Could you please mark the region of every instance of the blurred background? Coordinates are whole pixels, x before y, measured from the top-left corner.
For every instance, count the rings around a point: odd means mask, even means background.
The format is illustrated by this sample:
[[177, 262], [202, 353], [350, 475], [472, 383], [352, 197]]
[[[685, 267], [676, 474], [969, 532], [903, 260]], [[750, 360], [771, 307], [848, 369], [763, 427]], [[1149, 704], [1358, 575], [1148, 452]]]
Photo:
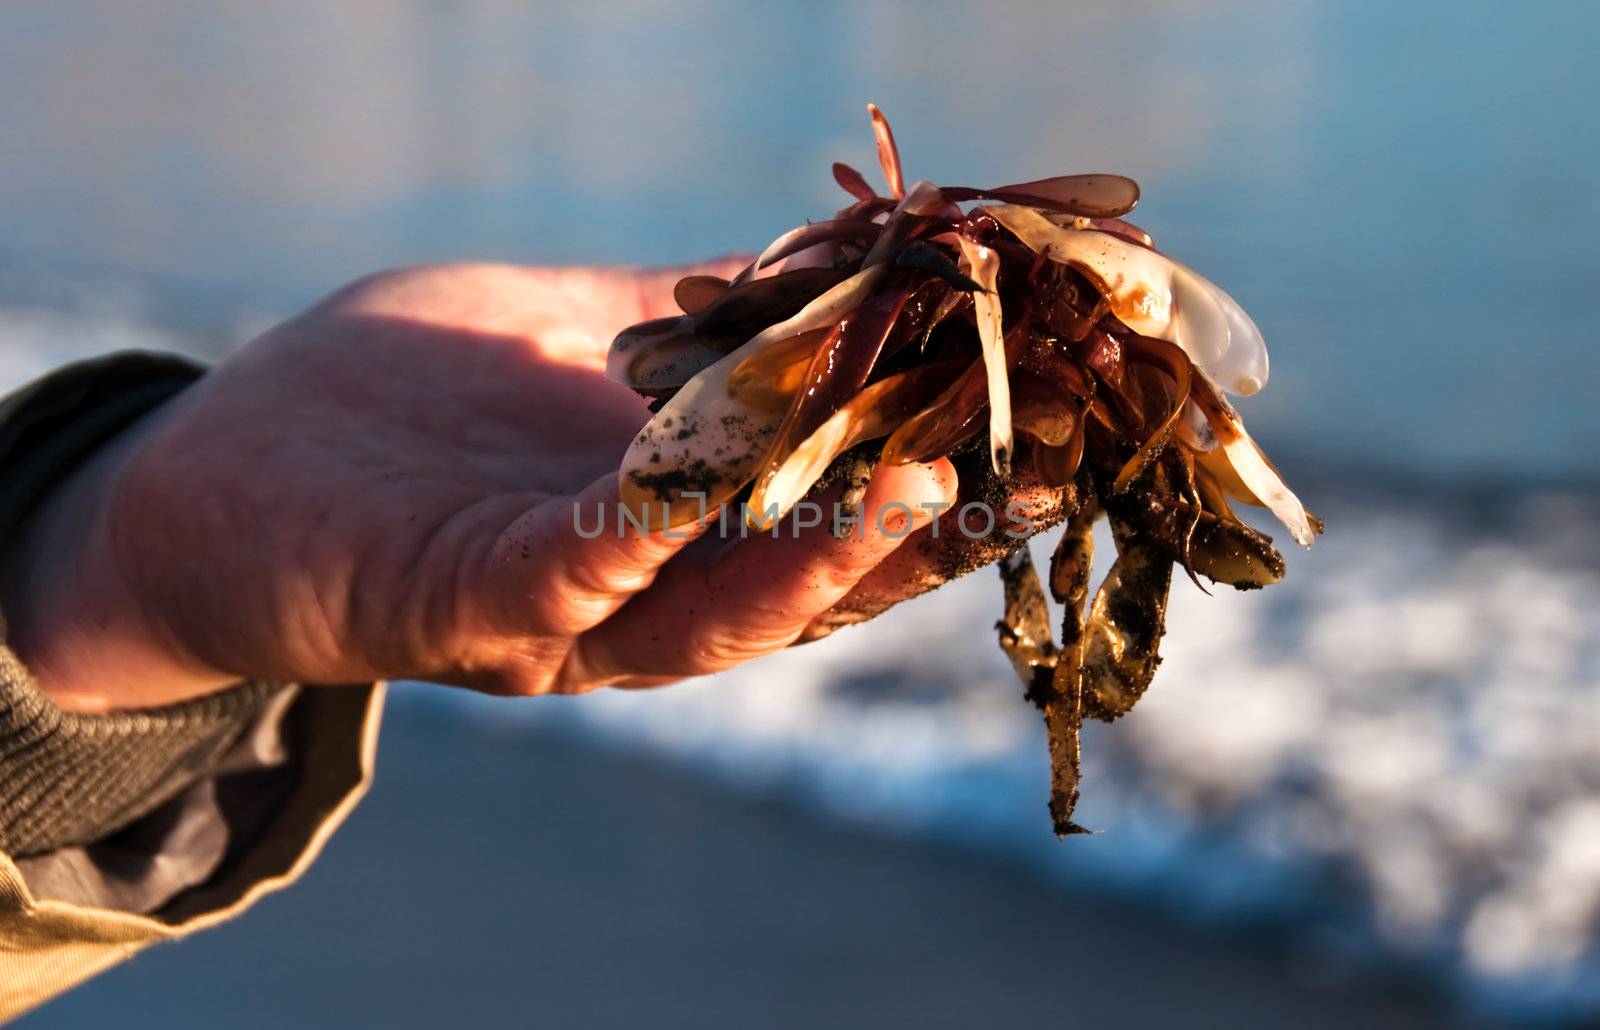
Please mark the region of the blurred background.
[[13, 1], [0, 8], [0, 382], [7, 388], [75, 356], [140, 345], [217, 356], [344, 281], [385, 266], [447, 260], [663, 263], [758, 247], [785, 228], [841, 206], [829, 162], [875, 168], [864, 103], [886, 108], [911, 177], [981, 184], [1104, 169], [1139, 178], [1146, 197], [1135, 217], [1163, 247], [1226, 287], [1256, 318], [1273, 349], [1273, 383], [1243, 407], [1252, 429], [1330, 530], [1272, 591], [1207, 597], [1179, 579], [1159, 684], [1128, 719], [1088, 732], [1083, 820], [1100, 834], [1059, 843], [1048, 833], [1044, 739], [991, 638], [1000, 585], [985, 571], [857, 630], [716, 679], [649, 695], [507, 703], [403, 684], [393, 694], [375, 791], [304, 883], [234, 925], [140, 958], [23, 1021], [26, 1026], [766, 1025], [1285, 1025], [1578, 1022], [1600, 1017], [1600, 480], [1600, 346], [1592, 297], [1600, 270], [1600, 7], [1588, 3], [1334, 2], [571, 4], [436, 0], [246, 3]]

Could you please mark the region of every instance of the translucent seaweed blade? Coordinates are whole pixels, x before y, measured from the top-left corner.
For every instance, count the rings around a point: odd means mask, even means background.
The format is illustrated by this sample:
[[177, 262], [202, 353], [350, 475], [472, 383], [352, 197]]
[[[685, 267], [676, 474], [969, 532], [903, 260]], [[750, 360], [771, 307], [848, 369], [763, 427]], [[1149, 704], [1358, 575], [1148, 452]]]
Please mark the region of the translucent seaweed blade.
[[835, 162], [832, 167], [833, 177], [840, 187], [860, 201], [873, 201], [877, 195], [861, 173], [851, 166], [842, 162]]
[[[883, 346], [911, 294], [909, 288], [879, 292], [843, 318], [815, 350], [783, 425], [757, 479], [751, 505], [758, 511], [766, 511], [771, 478], [784, 466], [791, 453], [834, 414], [862, 392]], [[798, 499], [811, 484], [805, 482], [793, 499]], [[785, 498], [781, 509], [785, 511], [792, 500]]]
[[929, 400], [953, 370], [946, 366], [924, 366], [882, 379], [866, 387], [800, 442], [757, 488], [750, 501], [753, 511], [766, 511], [776, 507], [779, 518], [807, 493], [838, 455], [860, 443], [886, 435]]
[[1215, 384], [1202, 373], [1195, 376], [1192, 396], [1204, 413], [1217, 442], [1215, 449], [1196, 453], [1196, 459], [1229, 494], [1242, 501], [1267, 507], [1289, 530], [1294, 540], [1302, 547], [1311, 547], [1316, 530], [1313, 521], [1298, 498], [1287, 486], [1246, 430], [1239, 416], [1220, 394]]
[[607, 356], [607, 376], [641, 393], [663, 394], [679, 387], [719, 360], [722, 355], [713, 341], [698, 332], [691, 316], [675, 316], [644, 322], [624, 330], [614, 340]]
[[[761, 268], [771, 266], [783, 257], [792, 257], [821, 243], [827, 243], [830, 239], [817, 239], [798, 247], [790, 245], [796, 238], [808, 232], [817, 224], [808, 222], [786, 231], [775, 238], [763, 249], [760, 256], [744, 268], [732, 281], [731, 285], [737, 287], [745, 284], [752, 279]], [[845, 221], [872, 224], [869, 218], [843, 217], [829, 221]]]
[[1184, 269], [1206, 289], [1221, 312], [1227, 329], [1228, 343], [1224, 354], [1207, 370], [1226, 391], [1243, 396], [1251, 396], [1263, 389], [1268, 382], [1270, 370], [1268, 352], [1262, 333], [1250, 317], [1235, 300], [1220, 287], [1190, 269]]
[[875, 239], [881, 231], [881, 227], [869, 221], [853, 219], [839, 219], [813, 223], [795, 228], [779, 236], [759, 255], [754, 264], [754, 270], [758, 271], [782, 259], [821, 243], [844, 238], [853, 238], [867, 240]]
[[827, 336], [830, 330], [825, 328], [815, 330], [781, 341], [746, 359], [731, 373], [729, 388], [748, 402], [767, 410], [787, 410], [801, 386], [816, 348]]
[[1171, 580], [1172, 562], [1157, 547], [1114, 515], [1110, 519], [1118, 555], [1093, 600], [1086, 625], [1083, 664], [1083, 686], [1091, 715], [1108, 722], [1130, 711], [1145, 693], [1161, 660], [1159, 653]]
[[1186, 353], [1170, 342], [1149, 338], [1135, 337], [1123, 341], [1131, 356], [1158, 368], [1172, 378], [1175, 388], [1175, 396], [1172, 407], [1138, 450], [1121, 468], [1112, 486], [1111, 494], [1119, 494], [1128, 488], [1136, 477], [1142, 473], [1162, 450], [1182, 417], [1190, 394], [1192, 379], [1192, 364]]
[[1245, 486], [1288, 528], [1293, 539], [1302, 547], [1310, 548], [1314, 537], [1312, 525], [1303, 505], [1265, 458], [1263, 453], [1240, 424], [1235, 423], [1234, 432], [1223, 437], [1220, 448]]
[[1100, 218], [1116, 218], [1131, 211], [1139, 201], [1140, 191], [1136, 182], [1124, 176], [1109, 174], [1087, 174], [1062, 176], [991, 188], [953, 187], [946, 190], [953, 200], [995, 199], [1013, 204], [1044, 208], [1083, 217]]
[[732, 496], [756, 475], [783, 420], [784, 412], [764, 410], [740, 398], [729, 386], [730, 377], [748, 358], [783, 340], [833, 324], [867, 298], [885, 271], [882, 266], [863, 270], [819, 296], [790, 318], [767, 328], [686, 383], [636, 436], [622, 460], [619, 499], [634, 515], [648, 519], [651, 529], [675, 527], [696, 520], [705, 505], [713, 509]]
[[728, 378], [746, 356], [742, 349], [724, 357], [681, 388], [638, 434], [622, 460], [618, 498], [625, 509], [652, 532], [692, 523], [729, 499], [753, 478], [782, 419], [782, 411], [766, 411], [749, 404], [728, 389]]
[[981, 286], [983, 291], [973, 294], [975, 314], [987, 376], [990, 411], [990, 449], [993, 468], [1003, 479], [1009, 476], [1013, 442], [1010, 397], [1000, 301], [997, 289], [999, 258], [993, 250], [963, 237], [959, 241], [969, 276]]
[[919, 411], [909, 417], [893, 431], [883, 447], [880, 460], [891, 465], [932, 460], [947, 453], [976, 432], [976, 420], [986, 406], [987, 383], [981, 358], [950, 377], [948, 386]]
[[885, 266], [879, 265], [863, 269], [819, 295], [793, 316], [762, 331], [736, 352], [748, 356], [777, 341], [831, 325], [866, 300], [886, 272]]
[[719, 277], [707, 275], [692, 275], [679, 280], [674, 288], [674, 300], [685, 315], [693, 315], [704, 309], [722, 296], [729, 288], [729, 281]]
[[1090, 218], [1086, 227], [1118, 236], [1138, 245], [1148, 248], [1154, 248], [1153, 238], [1141, 228], [1120, 218]]
[[1261, 358], [1240, 358], [1247, 368], [1264, 370], [1265, 345], [1258, 334], [1243, 329], [1248, 320], [1241, 311], [1231, 317], [1218, 289], [1189, 269], [1159, 253], [1109, 233], [1059, 226], [1028, 206], [1002, 205], [983, 209], [1033, 251], [1083, 272], [1104, 295], [1114, 315], [1136, 333], [1178, 344], [1201, 369], [1211, 373], [1231, 367], [1236, 325], [1239, 329], [1237, 344]]
[[876, 105], [868, 103], [868, 111], [871, 118], [880, 162], [888, 187], [890, 196], [896, 199], [904, 197], [906, 193], [899, 155], [892, 131], [884, 115]]
[[696, 323], [702, 330], [712, 332], [730, 332], [742, 329], [747, 333], [787, 318], [846, 278], [846, 272], [822, 268], [809, 268], [783, 272], [769, 277], [750, 280], [732, 287], [696, 315]]

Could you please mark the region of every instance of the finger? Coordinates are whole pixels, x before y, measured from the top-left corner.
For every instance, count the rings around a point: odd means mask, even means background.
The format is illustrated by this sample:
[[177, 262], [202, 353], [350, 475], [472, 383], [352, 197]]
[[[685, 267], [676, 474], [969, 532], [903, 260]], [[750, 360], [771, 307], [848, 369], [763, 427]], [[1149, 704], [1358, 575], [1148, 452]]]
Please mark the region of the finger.
[[651, 586], [661, 566], [706, 530], [703, 524], [693, 524], [662, 532], [645, 533], [624, 518], [618, 499], [618, 474], [614, 472], [594, 481], [575, 498], [563, 496], [527, 510], [499, 535], [489, 552], [478, 592], [487, 632], [516, 636], [572, 636], [601, 623], [633, 596]]
[[[838, 603], [816, 617], [798, 638], [800, 642], [815, 641], [841, 628], [874, 618], [896, 604], [915, 598], [950, 581], [993, 563], [1028, 537], [1059, 523], [1067, 514], [1061, 489], [1040, 484], [1026, 460], [1020, 460], [1014, 468], [1013, 486], [1002, 505], [998, 507], [964, 496], [934, 524], [920, 531], [864, 577]], [[962, 469], [976, 483], [980, 469]], [[984, 513], [985, 509], [994, 513], [992, 524]], [[967, 509], [969, 502], [980, 506]]]
[[[711, 673], [788, 646], [816, 616], [844, 598], [860, 580], [933, 517], [929, 506], [947, 505], [955, 495], [956, 475], [947, 461], [879, 469], [866, 494], [861, 525], [845, 539], [836, 538], [825, 523], [793, 531], [792, 519], [782, 522], [778, 535], [759, 534], [708, 553], [685, 554], [665, 568], [655, 585], [626, 604], [614, 616], [579, 638], [563, 676], [574, 689], [622, 681], [627, 685], [645, 685], [666, 678]], [[833, 496], [826, 495], [818, 507], [831, 518]]]

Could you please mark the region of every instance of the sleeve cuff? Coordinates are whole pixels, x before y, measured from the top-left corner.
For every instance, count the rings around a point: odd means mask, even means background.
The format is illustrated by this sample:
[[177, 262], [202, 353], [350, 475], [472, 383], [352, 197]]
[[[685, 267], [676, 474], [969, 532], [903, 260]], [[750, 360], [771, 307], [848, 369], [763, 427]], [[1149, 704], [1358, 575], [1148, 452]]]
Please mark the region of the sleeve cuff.
[[[181, 705], [108, 715], [82, 715], [62, 711], [40, 694], [15, 656], [0, 645], [0, 1023], [158, 940], [173, 938], [224, 920], [298, 877], [361, 797], [370, 780], [383, 693], [381, 683], [299, 689], [281, 684], [250, 684]], [[127, 352], [69, 366], [0, 401], [0, 542], [11, 536], [40, 499], [93, 450], [203, 374], [201, 366], [177, 356]]]
[[[299, 696], [283, 711], [288, 684], [250, 683], [178, 705], [90, 716], [61, 710], [39, 691], [21, 663], [0, 641], [0, 855], [24, 864], [31, 880], [57, 852], [94, 853], [107, 839], [176, 801], [194, 785], [224, 776], [250, 736], [270, 735], [277, 758], [266, 762], [258, 749], [254, 767], [302, 768], [298, 752], [312, 746], [321, 754], [341, 745], [300, 728], [300, 712], [333, 708], [344, 725], [342, 748], [351, 756], [333, 790], [340, 799], [364, 782], [366, 763], [353, 760], [363, 747], [364, 724], [376, 714], [376, 691], [369, 686], [352, 700]], [[183, 357], [146, 352], [123, 352], [69, 365], [0, 400], [0, 542], [12, 536], [43, 497], [100, 446], [203, 375], [204, 367]], [[81, 888], [70, 893], [73, 901], [148, 913], [171, 899], [171, 892], [140, 891], [126, 882], [104, 896]], [[235, 858], [274, 816], [268, 810], [229, 827], [228, 854]], [[145, 846], [172, 850], [174, 841], [144, 834]]]
[[[142, 711], [90, 716], [62, 711], [39, 692], [13, 654], [0, 649], [0, 850], [19, 858], [100, 839], [154, 809], [200, 777], [256, 717], [275, 687], [265, 684], [246, 685], [189, 703]], [[12, 538], [35, 505], [100, 446], [203, 374], [203, 367], [180, 357], [129, 351], [67, 366], [0, 401], [0, 540]]]
[[266, 702], [282, 685], [248, 684], [179, 705], [130, 712], [87, 716], [61, 710], [39, 693], [14, 655], [0, 648], [0, 850], [18, 859], [101, 839], [155, 809], [214, 768], [218, 759], [260, 714]]

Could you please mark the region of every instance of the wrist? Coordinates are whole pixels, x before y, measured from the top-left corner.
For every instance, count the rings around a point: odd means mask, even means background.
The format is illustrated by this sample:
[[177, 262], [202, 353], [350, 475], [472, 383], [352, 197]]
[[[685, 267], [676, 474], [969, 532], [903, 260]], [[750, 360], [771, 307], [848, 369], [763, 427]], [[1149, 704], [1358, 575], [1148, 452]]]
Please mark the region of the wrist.
[[165, 705], [218, 690], [237, 680], [189, 657], [172, 640], [150, 598], [142, 596], [136, 578], [118, 562], [112, 534], [116, 495], [138, 449], [161, 421], [160, 409], [131, 424], [74, 470], [38, 504], [13, 537], [0, 590], [0, 609], [6, 614], [8, 643], [29, 670], [41, 692], [60, 708], [83, 713]]

